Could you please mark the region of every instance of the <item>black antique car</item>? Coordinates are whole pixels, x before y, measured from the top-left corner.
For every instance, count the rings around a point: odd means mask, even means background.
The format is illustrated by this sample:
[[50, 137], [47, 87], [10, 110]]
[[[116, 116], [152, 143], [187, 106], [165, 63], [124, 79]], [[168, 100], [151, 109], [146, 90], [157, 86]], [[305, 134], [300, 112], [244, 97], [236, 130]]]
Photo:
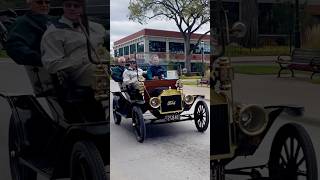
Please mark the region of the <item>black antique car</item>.
[[[275, 105], [262, 107], [258, 105], [250, 105], [236, 104], [233, 99], [233, 94], [232, 81], [234, 77], [232, 65], [229, 58], [224, 56], [226, 47], [224, 46], [229, 43], [225, 35], [229, 33], [227, 30], [226, 25], [225, 11], [221, 0], [211, 2], [211, 17], [214, 17], [212, 36], [220, 43], [212, 55], [211, 98], [210, 111], [211, 109], [211, 130], [210, 147], [211, 179], [216, 180], [222, 180], [227, 179], [227, 175], [231, 175], [246, 176], [251, 179], [268, 179], [275, 180], [296, 179], [318, 180], [317, 160], [312, 142], [307, 132], [304, 127], [296, 123], [288, 123], [279, 128], [274, 138], [272, 143], [268, 162], [264, 164], [255, 166], [230, 168], [226, 168], [232, 161], [241, 156], [250, 156], [254, 155], [264, 138], [271, 128], [279, 115], [286, 113], [292, 116], [302, 116], [304, 108], [303, 107], [288, 105]], [[246, 32], [246, 26], [242, 23], [236, 23], [231, 30], [230, 37], [243, 37]], [[267, 169], [269, 173], [262, 172], [263, 169]]]
[[[115, 124], [120, 125], [122, 117], [125, 118], [132, 118], [132, 123], [136, 135], [137, 141], [142, 143], [146, 136], [146, 126], [145, 124], [147, 120], [152, 124], [159, 124], [193, 120], [198, 131], [203, 132], [207, 130], [209, 123], [209, 111], [203, 95], [187, 95], [183, 93], [183, 88], [182, 81], [177, 77], [172, 79], [144, 80], [137, 82], [141, 89], [137, 95], [141, 98], [137, 101], [131, 100], [128, 94], [128, 89], [119, 83], [120, 91], [112, 92], [113, 96], [113, 115]], [[144, 115], [148, 110], [155, 118], [144, 119]], [[186, 114], [182, 112], [188, 111], [194, 106], [194, 110], [192, 114]]]

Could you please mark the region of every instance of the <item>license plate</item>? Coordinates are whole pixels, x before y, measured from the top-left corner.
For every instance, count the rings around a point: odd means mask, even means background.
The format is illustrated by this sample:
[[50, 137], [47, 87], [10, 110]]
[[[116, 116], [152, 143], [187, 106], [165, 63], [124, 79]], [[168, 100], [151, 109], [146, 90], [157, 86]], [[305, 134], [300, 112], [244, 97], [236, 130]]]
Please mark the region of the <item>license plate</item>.
[[172, 114], [170, 115], [166, 115], [165, 118], [166, 121], [171, 121], [180, 120], [180, 114]]

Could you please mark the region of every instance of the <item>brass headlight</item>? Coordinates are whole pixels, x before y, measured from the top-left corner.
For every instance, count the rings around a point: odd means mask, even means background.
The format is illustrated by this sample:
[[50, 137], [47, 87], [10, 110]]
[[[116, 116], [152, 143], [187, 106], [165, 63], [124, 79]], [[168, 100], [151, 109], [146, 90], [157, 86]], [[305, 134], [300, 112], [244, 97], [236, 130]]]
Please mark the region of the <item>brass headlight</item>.
[[152, 108], [156, 108], [160, 107], [161, 102], [160, 99], [161, 98], [156, 97], [152, 97], [149, 101], [149, 103]]
[[194, 101], [194, 96], [190, 95], [188, 95], [184, 97], [184, 99], [185, 103], [189, 105], [193, 103]]
[[239, 119], [238, 122], [240, 130], [247, 135], [252, 136], [258, 135], [262, 133], [266, 128], [268, 123], [268, 119], [265, 111], [262, 107], [255, 105], [249, 105], [247, 106], [242, 108], [239, 115]]

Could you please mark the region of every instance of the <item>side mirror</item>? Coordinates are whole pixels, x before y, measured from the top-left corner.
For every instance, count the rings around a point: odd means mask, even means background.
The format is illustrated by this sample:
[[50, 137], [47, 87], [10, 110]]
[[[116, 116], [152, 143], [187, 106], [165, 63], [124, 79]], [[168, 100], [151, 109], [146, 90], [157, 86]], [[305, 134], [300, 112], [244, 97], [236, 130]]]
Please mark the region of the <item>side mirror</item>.
[[235, 22], [237, 23], [234, 23], [230, 31], [232, 35], [233, 35], [237, 38], [242, 38], [246, 35], [247, 31], [247, 27], [244, 23], [240, 22]]

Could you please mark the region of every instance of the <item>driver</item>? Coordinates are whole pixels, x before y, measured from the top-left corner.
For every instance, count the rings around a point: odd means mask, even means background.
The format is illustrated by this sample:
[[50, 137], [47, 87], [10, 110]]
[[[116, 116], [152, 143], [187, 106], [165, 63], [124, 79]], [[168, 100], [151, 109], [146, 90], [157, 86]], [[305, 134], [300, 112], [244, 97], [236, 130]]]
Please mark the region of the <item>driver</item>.
[[159, 56], [157, 55], [153, 55], [151, 58], [151, 63], [150, 61], [151, 65], [147, 70], [147, 80], [149, 80], [164, 79], [166, 76], [166, 71], [164, 67], [160, 65], [159, 64]]
[[101, 103], [97, 102], [95, 98], [95, 94], [94, 90], [96, 65], [91, 63], [90, 60], [97, 61], [92, 49], [98, 50], [104, 43], [106, 32], [103, 26], [101, 25], [87, 20], [85, 14], [85, 0], [63, 0], [63, 16], [52, 24], [45, 33], [42, 39], [41, 44], [42, 61], [44, 66], [53, 77], [54, 83], [56, 87], [58, 100], [65, 112], [66, 119], [71, 122], [86, 121], [101, 121], [105, 120]]
[[[96, 66], [90, 62], [90, 58], [95, 58], [94, 53], [88, 50], [89, 45], [86, 38], [85, 33], [89, 34], [91, 43], [94, 47], [93, 48], [97, 49], [103, 45], [106, 37], [105, 28], [101, 25], [90, 21], [88, 22], [85, 18], [85, 9], [84, 11], [85, 0], [63, 0], [63, 8], [64, 12], [62, 17], [51, 25], [45, 33], [42, 39], [41, 44], [42, 60], [44, 67], [48, 70], [50, 74], [54, 74], [65, 81], [69, 86], [80, 87], [93, 87], [94, 85], [95, 77], [94, 77]], [[87, 25], [84, 30], [81, 24]]]
[[135, 58], [132, 58], [128, 60], [129, 66], [124, 72], [123, 75], [123, 86], [127, 87], [128, 93], [130, 97], [131, 100], [142, 100], [143, 98], [139, 92], [143, 91], [143, 83], [144, 79], [143, 77], [144, 71], [141, 69], [137, 67], [137, 63]]

